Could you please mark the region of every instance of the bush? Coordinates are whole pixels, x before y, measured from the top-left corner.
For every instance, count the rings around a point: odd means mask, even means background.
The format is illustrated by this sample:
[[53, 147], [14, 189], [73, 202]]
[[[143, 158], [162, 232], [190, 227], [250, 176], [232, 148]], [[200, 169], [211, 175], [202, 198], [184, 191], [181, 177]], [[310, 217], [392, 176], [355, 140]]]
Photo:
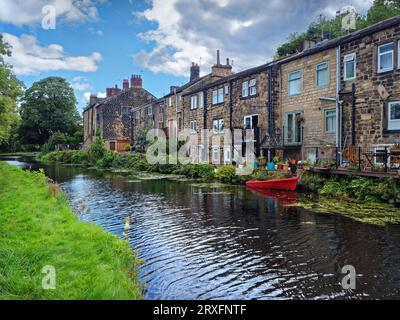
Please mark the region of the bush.
[[103, 140], [99, 138], [95, 138], [97, 139], [89, 146], [87, 153], [88, 151], [89, 160], [90, 160], [92, 164], [96, 164], [98, 160], [99, 160], [105, 155], [107, 151], [104, 144]]

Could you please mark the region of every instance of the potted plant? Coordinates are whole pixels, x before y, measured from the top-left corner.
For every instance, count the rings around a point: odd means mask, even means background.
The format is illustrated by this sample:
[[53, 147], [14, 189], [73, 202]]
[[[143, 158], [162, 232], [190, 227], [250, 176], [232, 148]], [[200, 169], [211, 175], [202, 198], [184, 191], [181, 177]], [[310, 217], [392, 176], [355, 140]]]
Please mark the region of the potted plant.
[[266, 165], [266, 158], [262, 156], [261, 155], [258, 159], [260, 167], [265, 167]]

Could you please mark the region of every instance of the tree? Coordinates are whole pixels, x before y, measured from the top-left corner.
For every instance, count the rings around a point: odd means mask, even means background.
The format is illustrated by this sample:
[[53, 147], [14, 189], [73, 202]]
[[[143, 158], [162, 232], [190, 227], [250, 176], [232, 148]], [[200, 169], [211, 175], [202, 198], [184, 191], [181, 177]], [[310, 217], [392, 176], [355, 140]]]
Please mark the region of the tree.
[[23, 142], [30, 144], [37, 144], [44, 145], [52, 135], [57, 132], [64, 133], [68, 135], [72, 135], [80, 125], [81, 119], [76, 108], [76, 98], [73, 90], [70, 85], [65, 79], [58, 77], [49, 77], [34, 83], [30, 88], [26, 90], [21, 107], [21, 121], [20, 132]]
[[12, 71], [12, 68], [4, 62], [3, 56], [10, 56], [11, 54], [10, 48], [7, 43], [3, 43], [2, 36], [0, 33], [0, 148], [7, 149], [10, 142], [10, 138], [13, 130], [19, 121], [19, 117], [17, 111], [17, 99], [22, 95], [23, 84], [15, 76]]
[[[300, 34], [296, 33], [290, 35], [287, 41], [278, 48], [274, 58], [278, 59], [297, 52], [304, 40], [308, 39], [309, 40], [321, 37], [323, 32], [330, 32], [333, 39], [347, 33], [348, 32], [342, 29], [342, 17], [349, 12], [343, 12], [332, 19], [322, 19], [318, 22], [311, 23], [309, 26], [307, 31]], [[389, 18], [400, 15], [400, 0], [375, 0], [373, 3], [366, 16], [356, 14], [356, 29], [351, 31], [359, 30]]]

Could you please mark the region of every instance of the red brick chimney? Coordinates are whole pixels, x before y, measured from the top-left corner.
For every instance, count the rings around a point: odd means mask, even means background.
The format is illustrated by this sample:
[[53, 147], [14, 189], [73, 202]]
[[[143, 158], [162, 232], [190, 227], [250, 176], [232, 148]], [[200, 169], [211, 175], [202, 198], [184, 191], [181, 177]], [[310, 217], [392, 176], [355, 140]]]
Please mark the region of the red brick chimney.
[[95, 94], [91, 94], [90, 96], [89, 105], [91, 106], [95, 104], [96, 102], [97, 104], [97, 95]]
[[119, 94], [121, 92], [121, 88], [120, 90], [116, 84], [114, 88], [108, 88], [106, 89], [106, 93], [107, 97], [113, 96]]
[[131, 78], [131, 88], [142, 88], [142, 79], [140, 75], [132, 75]]
[[124, 90], [128, 90], [130, 85], [129, 82], [129, 80], [128, 79], [124, 79], [123, 82], [123, 87], [122, 85], [123, 89]]

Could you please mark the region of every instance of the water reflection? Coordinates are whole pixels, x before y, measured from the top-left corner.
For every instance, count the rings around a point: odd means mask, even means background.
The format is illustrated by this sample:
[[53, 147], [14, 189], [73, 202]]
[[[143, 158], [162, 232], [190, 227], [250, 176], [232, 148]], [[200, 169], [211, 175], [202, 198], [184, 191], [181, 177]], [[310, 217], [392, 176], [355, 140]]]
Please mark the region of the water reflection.
[[[140, 256], [147, 261], [141, 268], [141, 275], [145, 285], [147, 299], [278, 299], [373, 298], [400, 298], [400, 230], [399, 226], [382, 227], [364, 224], [337, 215], [319, 214], [289, 205], [298, 199], [296, 193], [250, 191], [243, 187], [226, 187], [210, 188], [186, 182], [171, 181], [163, 179], [151, 180], [139, 180], [135, 177], [88, 171], [73, 167], [51, 166], [45, 168], [47, 175], [61, 183], [82, 219], [100, 224], [107, 230], [119, 236], [126, 232], [132, 247], [139, 250]], [[342, 277], [341, 268], [347, 264], [354, 265], [358, 274], [356, 291], [343, 290], [340, 285]], [[129, 230], [124, 229], [127, 218], [129, 222]]]

